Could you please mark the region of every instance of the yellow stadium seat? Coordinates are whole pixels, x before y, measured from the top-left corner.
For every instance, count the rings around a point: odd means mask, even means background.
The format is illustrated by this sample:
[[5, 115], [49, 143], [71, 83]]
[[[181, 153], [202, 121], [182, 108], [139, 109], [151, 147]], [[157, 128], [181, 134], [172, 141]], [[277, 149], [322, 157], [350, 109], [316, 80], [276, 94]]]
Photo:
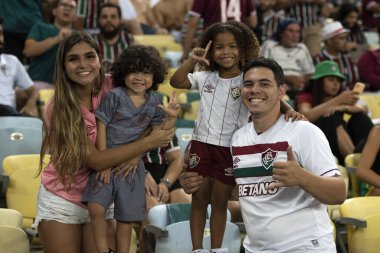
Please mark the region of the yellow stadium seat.
[[29, 242], [28, 238], [26, 234], [22, 229], [22, 224], [23, 218], [21, 213], [14, 209], [0, 208], [0, 246], [1, 252], [27, 253], [29, 253]]
[[135, 42], [136, 44], [147, 45], [155, 47], [159, 52], [161, 57], [164, 57], [166, 51], [182, 51], [182, 46], [178, 43], [176, 43], [173, 36], [169, 35], [136, 35], [134, 36]]
[[369, 110], [370, 117], [373, 119], [380, 118], [380, 94], [366, 93], [365, 93], [360, 96], [360, 97], [365, 103], [368, 106]]
[[351, 190], [352, 188], [352, 196], [355, 197], [367, 195], [370, 192], [372, 187], [366, 183], [362, 182], [357, 178], [356, 173], [357, 168], [361, 155], [360, 153], [353, 153], [355, 154], [350, 154], [345, 157], [345, 165], [349, 175]]
[[23, 220], [22, 214], [16, 210], [7, 208], [0, 208], [0, 225], [14, 226], [15, 227], [22, 228], [22, 224]]
[[[19, 211], [23, 217], [23, 223], [22, 227], [26, 229], [31, 227], [36, 216], [37, 198], [41, 177], [37, 174], [39, 166], [39, 162], [40, 154], [24, 154], [22, 155], [17, 155], [7, 156], [3, 161], [3, 167], [4, 171], [9, 177], [9, 182], [6, 191], [6, 201], [7, 207]], [[50, 155], [45, 155], [44, 163], [47, 165], [50, 159]]]
[[44, 109], [47, 104], [52, 97], [54, 93], [54, 89], [40, 89], [39, 92], [39, 99], [40, 105], [39, 103], [40, 116], [42, 119], [43, 115]]
[[30, 252], [29, 241], [27, 236], [25, 232], [21, 229], [17, 227], [5, 225], [0, 225], [0, 246], [1, 252], [23, 253], [28, 253]]
[[348, 250], [351, 253], [378, 253], [380, 248], [380, 233], [378, 233], [378, 228], [380, 225], [380, 197], [376, 196], [368, 196], [364, 197], [359, 197], [347, 199], [340, 207], [340, 217], [339, 222], [346, 225]]

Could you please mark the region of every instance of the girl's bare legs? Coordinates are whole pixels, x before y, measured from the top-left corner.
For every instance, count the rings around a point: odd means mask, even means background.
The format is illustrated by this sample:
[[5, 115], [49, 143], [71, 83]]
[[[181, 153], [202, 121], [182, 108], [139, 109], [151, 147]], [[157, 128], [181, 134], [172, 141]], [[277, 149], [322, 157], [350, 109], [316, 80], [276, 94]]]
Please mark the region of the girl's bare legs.
[[[97, 251], [94, 238], [92, 231], [91, 224], [87, 223], [83, 225], [83, 238], [82, 245], [83, 253], [96, 253]], [[115, 250], [116, 248], [116, 237], [115, 233], [116, 227], [116, 221], [114, 220], [107, 220], [107, 237], [108, 247], [111, 249]]]
[[231, 194], [232, 190], [234, 186], [225, 184], [214, 178], [213, 178], [212, 182], [211, 193], [211, 215], [210, 219], [211, 239], [211, 249], [221, 248], [226, 224], [227, 214], [227, 210], [228, 200]]
[[81, 253], [82, 251], [81, 247], [82, 243], [82, 225], [78, 224], [66, 224], [55, 221], [48, 221], [42, 220], [38, 227], [39, 238], [40, 238], [43, 248], [44, 253]]
[[341, 126], [337, 127], [337, 137], [338, 145], [340, 152], [343, 157], [347, 156], [349, 154], [353, 153], [354, 149], [354, 145], [350, 137], [347, 132], [343, 126], [344, 125], [339, 125]]
[[206, 218], [207, 207], [209, 203], [210, 199], [211, 191], [211, 181], [210, 177], [208, 177], [203, 179], [203, 182], [199, 189], [192, 195], [192, 202], [190, 216], [190, 225], [192, 242], [193, 246], [193, 250], [199, 249], [203, 249], [203, 237]]
[[104, 252], [108, 252], [109, 248], [108, 242], [107, 239], [107, 222], [105, 218], [105, 208], [97, 203], [89, 202], [88, 204], [88, 208], [91, 222], [90, 222], [95, 243], [97, 250], [100, 253]]
[[119, 253], [129, 253], [130, 246], [131, 242], [132, 230], [132, 223], [130, 222], [123, 222], [117, 221], [116, 234], [117, 249], [116, 252]]

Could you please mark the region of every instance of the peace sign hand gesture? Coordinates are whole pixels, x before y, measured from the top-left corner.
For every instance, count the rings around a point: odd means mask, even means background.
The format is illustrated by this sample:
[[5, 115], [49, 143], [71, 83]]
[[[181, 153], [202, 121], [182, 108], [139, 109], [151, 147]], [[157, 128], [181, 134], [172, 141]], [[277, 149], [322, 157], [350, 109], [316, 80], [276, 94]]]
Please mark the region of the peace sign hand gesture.
[[211, 40], [210, 40], [207, 45], [206, 48], [202, 48], [198, 47], [194, 48], [190, 58], [197, 62], [202, 63], [203, 63], [209, 66], [210, 64], [207, 58], [206, 57], [209, 50], [211, 46], [212, 42]]

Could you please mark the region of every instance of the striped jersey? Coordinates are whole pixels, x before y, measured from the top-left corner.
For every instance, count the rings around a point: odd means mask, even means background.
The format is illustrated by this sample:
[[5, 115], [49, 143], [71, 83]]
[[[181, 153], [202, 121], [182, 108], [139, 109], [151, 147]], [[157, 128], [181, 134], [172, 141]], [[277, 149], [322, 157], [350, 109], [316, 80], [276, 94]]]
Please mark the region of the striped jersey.
[[239, 200], [247, 234], [243, 244], [247, 252], [293, 252], [315, 239], [331, 234], [333, 230], [325, 206], [298, 186], [267, 190], [266, 187], [273, 181], [272, 174], [273, 164], [278, 161], [287, 161], [287, 147], [291, 145], [295, 156], [302, 167], [314, 174], [321, 176], [332, 176], [340, 174], [326, 138], [319, 128], [307, 121], [287, 122], [282, 115], [273, 126], [259, 135], [255, 131], [252, 122], [235, 132], [231, 141], [231, 151], [233, 156], [234, 174], [238, 188]]
[[248, 116], [249, 116], [247, 108], [243, 105], [240, 92], [243, 80], [243, 74], [233, 78], [225, 79], [219, 77], [219, 72], [203, 71], [188, 74], [188, 78], [192, 85], [192, 89], [197, 89], [200, 93], [201, 98], [195, 128], [193, 132], [193, 139], [201, 142], [224, 147], [229, 147], [231, 138], [235, 131], [248, 122]]
[[87, 29], [93, 29], [98, 28], [97, 21], [97, 11], [100, 7], [103, 2], [106, 2], [103, 0], [77, 0], [77, 14], [76, 12], [77, 17], [85, 18], [84, 19], [84, 28]]
[[302, 28], [307, 27], [309, 27], [316, 24], [320, 21], [321, 12], [321, 8], [319, 4], [312, 1], [299, 1], [291, 6], [289, 10], [290, 17], [291, 17], [297, 20]]
[[347, 86], [351, 87], [359, 79], [359, 75], [357, 67], [357, 65], [352, 61], [351, 56], [349, 53], [341, 53], [337, 56], [334, 56], [328, 53], [326, 49], [324, 49], [314, 57], [314, 63], [315, 65], [323, 61], [327, 60], [334, 61], [339, 65], [340, 71], [346, 78], [345, 82], [344, 80], [344, 85]]
[[134, 39], [132, 35], [132, 34], [122, 30], [120, 33], [119, 39], [115, 44], [111, 45], [106, 42], [103, 38], [101, 34], [98, 34], [94, 36], [94, 38], [98, 46], [99, 46], [100, 52], [102, 56], [103, 65], [105, 72], [106, 73], [110, 73], [111, 69], [113, 63], [118, 60], [119, 56], [122, 52], [124, 49], [133, 44], [134, 44]]
[[173, 151], [180, 150], [180, 146], [178, 144], [178, 139], [176, 135], [174, 135], [168, 146], [151, 150], [149, 151], [143, 156], [143, 160], [144, 164], [150, 163], [151, 164], [157, 164], [161, 165], [165, 164], [168, 165], [167, 156], [167, 154]]

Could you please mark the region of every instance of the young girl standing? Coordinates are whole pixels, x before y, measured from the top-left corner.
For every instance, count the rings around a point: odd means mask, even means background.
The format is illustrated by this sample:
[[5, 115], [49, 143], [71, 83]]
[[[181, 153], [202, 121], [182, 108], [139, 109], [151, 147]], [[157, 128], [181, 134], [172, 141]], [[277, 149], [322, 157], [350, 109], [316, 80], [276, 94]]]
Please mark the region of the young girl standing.
[[110, 78], [104, 75], [101, 64], [99, 50], [92, 37], [84, 33], [74, 32], [63, 40], [58, 49], [55, 67], [55, 91], [52, 100], [47, 106], [44, 115], [44, 120], [46, 129], [41, 151], [41, 162], [48, 150], [51, 155], [51, 161], [42, 172], [40, 192], [38, 197], [37, 216], [35, 221], [43, 247], [45, 253], [84, 253], [96, 252], [95, 246], [89, 225], [89, 216], [88, 211], [82, 204], [82, 197], [91, 169], [99, 171], [121, 164], [155, 147], [166, 146], [173, 135], [173, 131], [156, 130], [151, 134], [132, 143], [111, 149], [99, 150], [94, 146], [97, 134], [97, 130], [94, 112], [103, 96], [113, 86]]
[[[175, 126], [175, 122], [180, 110], [173, 94], [166, 108], [162, 106], [159, 96], [155, 92], [158, 88], [159, 84], [163, 82], [167, 73], [166, 67], [157, 50], [153, 47], [140, 45], [133, 45], [124, 50], [118, 61], [113, 64], [112, 75], [115, 88], [106, 94], [95, 114], [98, 124], [98, 131], [97, 146], [101, 149], [110, 148], [134, 141], [144, 134], [149, 127], [159, 127], [165, 129], [169, 129]], [[107, 241], [107, 236], [105, 214], [106, 209], [113, 203], [117, 222], [116, 233], [117, 252], [129, 252], [130, 241], [132, 230], [132, 222], [143, 222], [146, 218], [145, 177], [145, 169], [143, 161], [139, 155], [132, 163], [127, 165], [132, 170], [125, 179], [123, 174], [110, 170], [92, 174], [85, 190], [83, 202], [88, 204], [92, 228], [98, 252], [115, 252], [110, 250]], [[165, 120], [165, 111], [167, 115]]]
[[[248, 123], [248, 112], [240, 97], [240, 90], [243, 78], [242, 67], [247, 60], [257, 57], [259, 50], [259, 45], [257, 39], [251, 30], [244, 24], [234, 21], [224, 23], [217, 23], [206, 30], [200, 38], [198, 47], [194, 49], [191, 56], [173, 75], [170, 81], [171, 85], [176, 88], [198, 89], [201, 96], [199, 111], [191, 143], [188, 170], [197, 172], [204, 177], [202, 184], [192, 197], [192, 204], [190, 216], [190, 225], [193, 247], [193, 252], [210, 252], [204, 250], [202, 245], [207, 206], [210, 202], [212, 207], [210, 222], [211, 234], [211, 252], [225, 252], [229, 250], [221, 248], [223, 239], [226, 221], [227, 202], [235, 183], [232, 171], [232, 158], [229, 147], [232, 136], [235, 130]], [[197, 63], [200, 63], [203, 71], [191, 73]]]

